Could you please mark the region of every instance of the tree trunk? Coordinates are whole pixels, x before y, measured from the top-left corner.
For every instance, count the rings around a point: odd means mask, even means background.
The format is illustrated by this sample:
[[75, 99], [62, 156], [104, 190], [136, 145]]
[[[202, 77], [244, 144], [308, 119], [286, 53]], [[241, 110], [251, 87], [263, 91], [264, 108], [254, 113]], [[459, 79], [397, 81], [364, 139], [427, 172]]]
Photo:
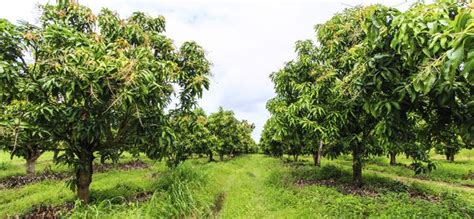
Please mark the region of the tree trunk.
[[214, 161], [213, 157], [213, 153], [211, 151], [208, 155], [209, 159], [209, 162], [213, 162]]
[[26, 169], [27, 175], [34, 175], [35, 173], [35, 165], [37, 160], [39, 156], [35, 156], [28, 158], [26, 161]]
[[27, 175], [34, 175], [35, 173], [35, 167], [37, 159], [40, 157], [43, 152], [38, 150], [36, 150], [32, 149], [34, 150], [29, 150], [26, 157], [25, 156], [26, 162], [26, 171]]
[[447, 153], [446, 156], [447, 161], [452, 162], [454, 162], [454, 153]]
[[298, 154], [294, 154], [293, 157], [294, 157], [294, 161], [297, 162], [298, 160]]
[[396, 161], [396, 152], [390, 152], [389, 156], [390, 154], [390, 165], [395, 166], [397, 164]]
[[353, 149], [353, 155], [352, 153], [353, 159], [353, 167], [352, 165], [353, 173], [353, 182], [355, 186], [360, 187], [362, 186], [362, 160], [360, 156], [360, 152], [359, 152], [358, 148], [354, 148], [356, 149]]
[[314, 152], [313, 153], [313, 157], [314, 165], [316, 166], [320, 166], [320, 164], [318, 162], [318, 157], [319, 153], [316, 151]]
[[321, 158], [322, 154], [323, 142], [321, 141], [320, 140], [319, 145], [317, 155], [316, 165], [319, 166], [321, 166]]
[[224, 159], [224, 154], [220, 153], [219, 152], [219, 157], [220, 161], [223, 161]]
[[79, 156], [80, 161], [80, 165], [77, 168], [76, 173], [76, 177], [77, 195], [81, 201], [85, 204], [89, 204], [89, 191], [90, 185], [92, 181], [93, 167], [93, 155], [90, 151], [83, 150]]

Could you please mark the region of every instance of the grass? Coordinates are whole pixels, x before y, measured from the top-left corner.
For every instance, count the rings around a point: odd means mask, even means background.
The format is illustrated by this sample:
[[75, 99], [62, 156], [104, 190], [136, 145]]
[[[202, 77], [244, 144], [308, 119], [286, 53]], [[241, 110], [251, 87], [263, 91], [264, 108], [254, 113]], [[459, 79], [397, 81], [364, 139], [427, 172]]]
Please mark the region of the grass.
[[[21, 158], [15, 157], [11, 158], [10, 154], [2, 151], [0, 151], [0, 179], [11, 176], [18, 175], [25, 175], [26, 173], [25, 161]], [[63, 165], [54, 165], [52, 162], [54, 154], [52, 153], [44, 153], [38, 160], [36, 166], [36, 172], [41, 172], [46, 169], [50, 169], [53, 171], [66, 171], [69, 169]]]
[[[408, 167], [412, 161], [406, 158], [402, 155], [397, 156], [397, 162], [400, 164], [396, 166], [389, 166], [389, 159], [385, 157], [375, 157], [368, 161], [364, 168], [367, 170], [399, 176], [406, 177], [414, 177], [421, 179], [468, 185], [474, 186], [474, 150], [463, 150], [455, 156], [457, 160], [453, 163], [446, 161], [443, 155], [439, 155], [432, 153], [431, 157], [437, 166], [436, 170], [426, 174], [422, 174], [415, 176], [413, 171]], [[352, 158], [349, 156], [344, 156], [336, 160], [327, 162], [333, 162], [345, 166], [350, 166], [352, 162]]]
[[[471, 152], [463, 151], [455, 164], [444, 162], [441, 157], [434, 157], [440, 163], [439, 168], [432, 174], [417, 178], [404, 166], [389, 166], [387, 158], [376, 158], [366, 165], [364, 171], [365, 189], [370, 193], [360, 195], [351, 193], [350, 180], [350, 160], [347, 156], [336, 160], [323, 160], [323, 167], [312, 167], [311, 162], [287, 163], [281, 160], [260, 155], [248, 155], [225, 161], [208, 163], [203, 159], [189, 160], [174, 170], [167, 169], [162, 163], [145, 160], [153, 166], [149, 169], [138, 169], [125, 171], [115, 170], [95, 174], [91, 189], [93, 203], [86, 207], [77, 202], [74, 209], [65, 217], [80, 218], [179, 218], [185, 217], [254, 218], [303, 218], [328, 217], [332, 218], [415, 217], [432, 217], [439, 218], [474, 217], [474, 189], [464, 189], [459, 183], [470, 183], [462, 177], [470, 172], [472, 167]], [[74, 194], [65, 185], [64, 181], [45, 181], [17, 188], [1, 190], [0, 203], [0, 216], [28, 213], [35, 206], [43, 205], [60, 205], [66, 202], [74, 202]], [[138, 201], [131, 198], [141, 193], [151, 194], [146, 200]], [[21, 165], [19, 160], [16, 164], [7, 163], [7, 172], [16, 172], [10, 169], [15, 165]], [[328, 187], [319, 182], [332, 182]], [[409, 162], [399, 157], [399, 162]], [[450, 173], [451, 167], [455, 174]]]

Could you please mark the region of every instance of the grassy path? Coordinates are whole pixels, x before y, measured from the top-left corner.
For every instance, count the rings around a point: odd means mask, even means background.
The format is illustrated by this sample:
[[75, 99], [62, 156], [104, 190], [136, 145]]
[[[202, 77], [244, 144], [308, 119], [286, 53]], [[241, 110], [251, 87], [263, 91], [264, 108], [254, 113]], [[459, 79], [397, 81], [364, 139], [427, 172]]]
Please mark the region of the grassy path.
[[239, 168], [234, 170], [227, 182], [225, 194], [226, 194], [223, 205], [223, 208], [219, 215], [223, 218], [233, 218], [237, 217], [242, 218], [261, 218], [268, 214], [268, 198], [266, 193], [267, 189], [265, 183], [270, 173], [269, 169], [261, 167], [269, 167], [268, 163], [272, 161], [261, 158], [257, 159], [252, 157], [252, 162], [246, 162], [239, 166]]

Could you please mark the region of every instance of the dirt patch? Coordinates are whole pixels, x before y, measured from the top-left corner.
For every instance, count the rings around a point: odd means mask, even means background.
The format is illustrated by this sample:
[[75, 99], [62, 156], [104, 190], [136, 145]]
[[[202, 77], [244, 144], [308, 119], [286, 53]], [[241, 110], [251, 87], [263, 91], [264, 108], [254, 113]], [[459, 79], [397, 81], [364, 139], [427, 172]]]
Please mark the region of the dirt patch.
[[[342, 193], [348, 195], [355, 195], [367, 197], [378, 197], [381, 193], [374, 188], [367, 186], [357, 187], [351, 184], [347, 184], [339, 183], [332, 179], [326, 180], [297, 180], [296, 185], [301, 187], [309, 185], [319, 185], [329, 187], [333, 187]], [[426, 200], [432, 202], [438, 202], [442, 199], [437, 196], [431, 195], [409, 188], [407, 191], [410, 197], [416, 199], [421, 199]]]
[[376, 197], [380, 195], [380, 193], [369, 187], [357, 187], [351, 184], [343, 184], [339, 183], [332, 179], [324, 180], [303, 180], [301, 179], [296, 182], [297, 186], [301, 187], [309, 185], [320, 185], [328, 187], [334, 187], [338, 189], [341, 193], [349, 195], [367, 196], [372, 197]]
[[125, 170], [142, 169], [149, 168], [149, 165], [146, 163], [142, 161], [138, 160], [134, 161], [130, 161], [125, 163], [113, 164], [108, 163], [96, 165], [94, 165], [94, 172], [100, 172], [98, 173], [105, 172], [106, 172], [113, 169]]
[[469, 173], [464, 176], [463, 179], [468, 180], [473, 180], [474, 178], [474, 172], [469, 171]]
[[225, 198], [226, 198], [226, 194], [225, 192], [221, 192], [217, 194], [215, 198], [214, 203], [213, 209], [214, 215], [216, 215], [222, 210]]
[[45, 172], [38, 174], [29, 176], [25, 175], [22, 175], [7, 177], [1, 180], [0, 181], [0, 189], [13, 188], [15, 188], [34, 183], [39, 182], [46, 180], [62, 180], [67, 178], [70, 176], [66, 173], [58, 172], [53, 172], [45, 171]]
[[126, 199], [129, 202], [143, 202], [147, 201], [151, 199], [154, 193], [150, 191], [145, 191], [147, 192], [142, 192], [138, 193], [131, 197]]
[[464, 183], [460, 185], [466, 187], [470, 188], [474, 188], [474, 185], [472, 184], [468, 184]]
[[419, 191], [413, 190], [409, 190], [408, 192], [411, 198], [421, 199], [432, 202], [440, 202], [441, 198], [437, 196], [429, 195], [425, 193], [423, 193]]
[[43, 205], [36, 208], [32, 211], [22, 216], [17, 216], [14, 218], [35, 219], [40, 219], [38, 218], [45, 219], [53, 219], [60, 218], [61, 215], [66, 213], [70, 211], [74, 208], [74, 204], [72, 203], [67, 203], [57, 206], [45, 206]]
[[156, 172], [151, 174], [151, 178], [157, 178], [161, 176], [163, 174], [159, 172]]

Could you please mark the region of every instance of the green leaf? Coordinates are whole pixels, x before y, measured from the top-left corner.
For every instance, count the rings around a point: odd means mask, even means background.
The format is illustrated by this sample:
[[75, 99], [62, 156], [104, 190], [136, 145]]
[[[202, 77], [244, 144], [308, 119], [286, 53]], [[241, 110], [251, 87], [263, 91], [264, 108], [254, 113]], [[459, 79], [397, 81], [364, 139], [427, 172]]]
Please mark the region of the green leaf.
[[431, 57], [431, 53], [428, 48], [423, 48], [422, 50], [425, 55], [429, 57]]
[[448, 51], [448, 58], [449, 60], [458, 61], [462, 60], [464, 56], [464, 46], [462, 43], [459, 47], [455, 48], [452, 49]]

